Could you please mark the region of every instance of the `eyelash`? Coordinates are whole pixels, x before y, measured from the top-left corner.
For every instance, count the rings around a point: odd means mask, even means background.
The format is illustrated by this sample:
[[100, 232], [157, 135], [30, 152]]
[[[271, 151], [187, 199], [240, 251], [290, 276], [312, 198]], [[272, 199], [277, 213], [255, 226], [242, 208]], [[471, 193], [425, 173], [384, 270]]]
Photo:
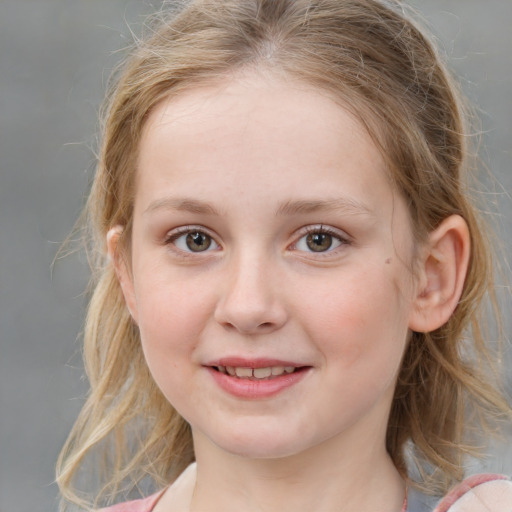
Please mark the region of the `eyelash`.
[[164, 240], [164, 244], [170, 246], [174, 246], [173, 250], [182, 257], [189, 257], [195, 255], [199, 255], [203, 253], [212, 252], [209, 246], [206, 251], [196, 251], [182, 249], [177, 246], [176, 242], [181, 238], [187, 235], [195, 233], [206, 235], [210, 239], [211, 243], [215, 244], [214, 250], [221, 246], [216, 242], [214, 237], [208, 233], [209, 232], [202, 227], [196, 226], [183, 226], [170, 233]]
[[[214, 236], [210, 235], [203, 227], [195, 226], [184, 226], [171, 233], [165, 238], [164, 243], [166, 245], [174, 246], [173, 250], [183, 257], [189, 257], [195, 254], [196, 256], [220, 248], [220, 244], [217, 243]], [[333, 248], [329, 247], [324, 251], [305, 250], [299, 251], [309, 254], [313, 254], [319, 257], [325, 257], [329, 255], [341, 246], [352, 244], [348, 236], [344, 236], [337, 231], [322, 225], [316, 226], [308, 226], [302, 229], [299, 237], [294, 243], [290, 245], [291, 249], [296, 249], [299, 243], [304, 239], [313, 234], [328, 235], [339, 243]], [[180, 248], [175, 244], [179, 239], [185, 236], [194, 233], [206, 235], [215, 246], [211, 249], [209, 245], [206, 250], [197, 252]]]
[[308, 226], [302, 230], [301, 236], [292, 244], [291, 248], [297, 248], [297, 246], [301, 241], [309, 236], [314, 234], [327, 235], [331, 237], [339, 243], [336, 247], [332, 248], [330, 247], [324, 251], [300, 251], [308, 254], [312, 254], [318, 257], [328, 257], [340, 247], [348, 245], [351, 245], [351, 241], [347, 235], [344, 235], [338, 231], [328, 227], [324, 227], [323, 225], [317, 225], [315, 226]]

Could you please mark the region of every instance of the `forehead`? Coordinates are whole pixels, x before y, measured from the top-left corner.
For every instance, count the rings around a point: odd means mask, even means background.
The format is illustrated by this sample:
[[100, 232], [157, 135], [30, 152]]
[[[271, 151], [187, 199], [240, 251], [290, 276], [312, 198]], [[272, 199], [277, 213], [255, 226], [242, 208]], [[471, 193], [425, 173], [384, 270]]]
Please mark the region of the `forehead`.
[[343, 108], [324, 92], [303, 84], [254, 75], [247, 75], [192, 89], [176, 97], [162, 101], [151, 113], [144, 129], [139, 153], [136, 201], [147, 195], [163, 189], [171, 182], [175, 193], [184, 188], [193, 190], [197, 193], [208, 193], [208, 186], [223, 183], [228, 189], [235, 190], [242, 196], [259, 193], [267, 199], [277, 190], [292, 196], [311, 195], [336, 195], [333, 185], [339, 188], [338, 192], [347, 195], [361, 195], [369, 201], [389, 199], [392, 191], [381, 155], [363, 126], [348, 110]]

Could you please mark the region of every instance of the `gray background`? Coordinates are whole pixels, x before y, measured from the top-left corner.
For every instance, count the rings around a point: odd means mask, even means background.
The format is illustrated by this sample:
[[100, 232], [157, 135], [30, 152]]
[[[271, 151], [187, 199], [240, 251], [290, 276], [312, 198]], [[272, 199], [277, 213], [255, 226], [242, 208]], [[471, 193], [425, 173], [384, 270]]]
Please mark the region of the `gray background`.
[[[0, 0], [0, 385], [0, 512], [56, 511], [56, 486], [52, 483], [56, 457], [83, 402], [86, 386], [82, 376], [79, 336], [83, 314], [87, 269], [82, 254], [74, 255], [58, 262], [51, 273], [51, 264], [59, 245], [71, 230], [81, 208], [92, 174], [98, 109], [109, 73], [120, 57], [117, 51], [130, 42], [129, 24], [137, 34], [144, 15], [160, 5], [160, 1], [136, 0]], [[512, 158], [510, 150], [512, 115], [512, 30], [512, 1], [504, 0], [418, 0], [413, 3], [422, 11], [446, 50], [468, 96], [480, 105], [483, 133], [483, 158], [503, 187], [493, 197], [495, 218], [506, 253], [512, 249], [512, 202], [505, 191], [512, 191]], [[503, 446], [495, 447], [482, 469], [512, 473], [511, 440]]]

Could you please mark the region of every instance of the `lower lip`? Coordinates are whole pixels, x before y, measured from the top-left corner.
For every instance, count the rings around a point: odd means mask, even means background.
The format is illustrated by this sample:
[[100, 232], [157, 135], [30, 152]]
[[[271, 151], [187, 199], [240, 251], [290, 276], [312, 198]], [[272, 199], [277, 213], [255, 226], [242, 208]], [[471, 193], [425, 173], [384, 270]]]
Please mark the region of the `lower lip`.
[[208, 370], [215, 381], [223, 390], [236, 397], [248, 399], [255, 399], [271, 397], [298, 383], [308, 374], [311, 367], [305, 367], [295, 371], [290, 374], [283, 374], [270, 379], [254, 380], [234, 377], [216, 370], [208, 366]]

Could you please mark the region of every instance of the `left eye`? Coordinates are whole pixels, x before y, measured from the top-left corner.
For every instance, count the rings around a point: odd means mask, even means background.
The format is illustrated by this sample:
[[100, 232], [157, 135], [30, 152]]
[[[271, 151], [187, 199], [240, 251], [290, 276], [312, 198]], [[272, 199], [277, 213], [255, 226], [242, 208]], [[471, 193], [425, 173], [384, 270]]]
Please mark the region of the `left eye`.
[[346, 242], [339, 236], [330, 232], [321, 230], [312, 231], [301, 237], [295, 245], [295, 249], [307, 252], [317, 252], [315, 253], [327, 252], [336, 248]]
[[171, 240], [178, 249], [187, 252], [193, 252], [197, 253], [217, 249], [219, 246], [209, 234], [196, 230], [192, 230], [176, 236]]

